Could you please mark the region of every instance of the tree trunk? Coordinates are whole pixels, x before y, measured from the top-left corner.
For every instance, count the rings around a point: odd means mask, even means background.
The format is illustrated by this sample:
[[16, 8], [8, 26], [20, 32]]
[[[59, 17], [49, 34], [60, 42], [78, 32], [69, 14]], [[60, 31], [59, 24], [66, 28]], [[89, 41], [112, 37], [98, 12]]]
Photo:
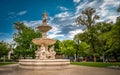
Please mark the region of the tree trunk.
[[93, 58], [94, 56], [94, 62], [96, 62], [96, 56], [94, 54]]
[[85, 62], [87, 62], [87, 57], [85, 57]]

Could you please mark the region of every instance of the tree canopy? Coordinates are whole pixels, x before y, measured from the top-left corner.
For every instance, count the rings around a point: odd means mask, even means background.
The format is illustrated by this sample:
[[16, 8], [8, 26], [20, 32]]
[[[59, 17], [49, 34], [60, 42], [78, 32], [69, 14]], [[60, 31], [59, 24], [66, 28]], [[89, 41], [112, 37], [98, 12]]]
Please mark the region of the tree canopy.
[[18, 32], [14, 33], [13, 40], [16, 42], [17, 46], [14, 53], [15, 53], [15, 57], [17, 58], [21, 56], [25, 58], [27, 56], [35, 57], [34, 56], [35, 53], [33, 52], [36, 50], [36, 46], [32, 43], [32, 39], [36, 38], [41, 37], [41, 33], [37, 31], [34, 30], [34, 29], [27, 27], [24, 23], [20, 22], [16, 22], [15, 24], [14, 22], [15, 28]]

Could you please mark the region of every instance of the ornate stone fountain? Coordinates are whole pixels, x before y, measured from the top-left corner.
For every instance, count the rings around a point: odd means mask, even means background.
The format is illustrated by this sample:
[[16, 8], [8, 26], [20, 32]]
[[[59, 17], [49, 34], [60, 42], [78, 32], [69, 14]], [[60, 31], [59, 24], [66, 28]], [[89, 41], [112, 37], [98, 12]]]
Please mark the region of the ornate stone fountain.
[[[66, 59], [55, 59], [56, 52], [54, 50], [54, 45], [56, 41], [56, 40], [48, 38], [47, 37], [46, 33], [51, 29], [53, 28], [47, 24], [47, 14], [45, 13], [43, 13], [42, 17], [43, 15], [42, 25], [37, 27], [42, 34], [42, 38], [36, 38], [32, 40], [33, 43], [39, 46], [38, 47], [38, 48], [35, 52], [35, 54], [36, 58], [34, 59], [23, 59], [19, 60], [19, 67], [26, 69], [62, 69], [68, 67], [70, 63], [70, 61]], [[48, 48], [49, 45], [52, 45], [52, 47]]]
[[48, 50], [48, 46], [51, 45], [55, 44], [56, 41], [52, 39], [47, 38], [46, 32], [47, 33], [51, 28], [52, 30], [52, 27], [47, 25], [47, 14], [45, 13], [43, 13], [42, 17], [43, 15], [43, 21], [42, 22], [43, 24], [42, 25], [37, 27], [42, 34], [42, 38], [37, 38], [32, 40], [33, 43], [37, 45], [38, 45], [38, 50], [34, 53], [36, 53], [36, 59], [39, 59], [37, 60], [41, 59], [45, 60], [46, 59], [55, 59], [55, 56], [56, 52], [54, 50], [54, 46], [53, 46], [49, 49]]

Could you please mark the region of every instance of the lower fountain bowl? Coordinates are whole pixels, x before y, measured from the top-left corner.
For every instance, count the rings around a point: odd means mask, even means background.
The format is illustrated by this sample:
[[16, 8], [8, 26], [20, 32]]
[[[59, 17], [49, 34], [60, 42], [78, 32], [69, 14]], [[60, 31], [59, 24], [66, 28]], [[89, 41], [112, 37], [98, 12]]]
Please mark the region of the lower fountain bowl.
[[33, 70], [42, 69], [62, 69], [69, 68], [70, 62], [70, 60], [66, 59], [61, 59], [47, 60], [43, 60], [29, 59], [23, 59], [19, 60], [19, 67], [25, 69], [35, 69]]
[[49, 45], [51, 45], [55, 44], [56, 40], [47, 38], [35, 38], [37, 39], [33, 39], [32, 42], [37, 45], [39, 45], [44, 44], [48, 46]]

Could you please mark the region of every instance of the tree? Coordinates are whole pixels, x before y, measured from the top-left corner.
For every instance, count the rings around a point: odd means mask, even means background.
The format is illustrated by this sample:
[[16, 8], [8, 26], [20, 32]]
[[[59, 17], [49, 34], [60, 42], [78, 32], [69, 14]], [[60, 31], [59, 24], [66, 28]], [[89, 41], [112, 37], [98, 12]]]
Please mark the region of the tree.
[[95, 46], [98, 51], [99, 56], [102, 55], [103, 57], [103, 63], [105, 61], [105, 57], [106, 53], [109, 49], [108, 45], [110, 33], [113, 26], [113, 24], [111, 23], [100, 22], [102, 23], [98, 23], [93, 27], [96, 27], [96, 33], [98, 37], [98, 42], [97, 40], [96, 46]]
[[15, 55], [13, 55], [17, 58], [19, 58], [21, 56], [25, 58], [27, 56], [34, 57], [35, 55], [35, 53], [34, 53], [36, 49], [36, 44], [35, 46], [32, 42], [32, 39], [37, 38], [41, 36], [41, 33], [37, 31], [35, 33], [35, 30], [26, 26], [27, 25], [23, 25], [25, 24], [21, 22], [16, 22], [15, 24], [14, 22], [15, 28], [18, 32], [14, 34], [13, 39], [16, 43], [17, 45], [17, 46], [14, 52]]
[[90, 44], [90, 49], [92, 50], [94, 58], [94, 61], [96, 61], [95, 51], [96, 53], [95, 48], [95, 44], [94, 43], [96, 39], [95, 36], [97, 35], [94, 35], [94, 31], [92, 27], [94, 24], [95, 26], [95, 21], [100, 18], [99, 17], [98, 15], [95, 15], [95, 11], [96, 12], [93, 8], [90, 7], [86, 8], [85, 7], [85, 11], [84, 9], [79, 17], [77, 17], [76, 22], [78, 25], [83, 25], [87, 27], [87, 31], [90, 32], [86, 35], [88, 35], [88, 42], [86, 42]]
[[79, 48], [78, 52], [79, 56], [87, 57], [90, 53], [89, 50], [89, 46], [86, 42], [82, 42], [79, 44]]
[[96, 13], [94, 12], [96, 12], [93, 8], [89, 7], [87, 8], [85, 8], [85, 11], [84, 9], [79, 17], [77, 17], [76, 22], [78, 25], [84, 25], [88, 28], [86, 29], [91, 29], [91, 26], [94, 25], [95, 21], [95, 20], [99, 19], [99, 16], [94, 14]]
[[56, 52], [56, 54], [61, 54], [60, 47], [61, 40], [60, 42], [58, 39], [54, 45], [56, 47], [54, 48]]
[[75, 45], [76, 45], [75, 41], [71, 40], [63, 40], [60, 44], [61, 53], [68, 57], [69, 59], [69, 57], [73, 57], [75, 53]]
[[7, 56], [9, 51], [10, 51], [10, 47], [8, 46], [11, 46], [7, 43], [3, 41], [1, 41], [0, 44], [0, 58], [4, 56]]
[[109, 51], [107, 51], [108, 53], [115, 57], [116, 60], [118, 60], [117, 56], [118, 58], [120, 55], [120, 19], [118, 20], [117, 20], [112, 29], [110, 33], [108, 45], [109, 45]]

